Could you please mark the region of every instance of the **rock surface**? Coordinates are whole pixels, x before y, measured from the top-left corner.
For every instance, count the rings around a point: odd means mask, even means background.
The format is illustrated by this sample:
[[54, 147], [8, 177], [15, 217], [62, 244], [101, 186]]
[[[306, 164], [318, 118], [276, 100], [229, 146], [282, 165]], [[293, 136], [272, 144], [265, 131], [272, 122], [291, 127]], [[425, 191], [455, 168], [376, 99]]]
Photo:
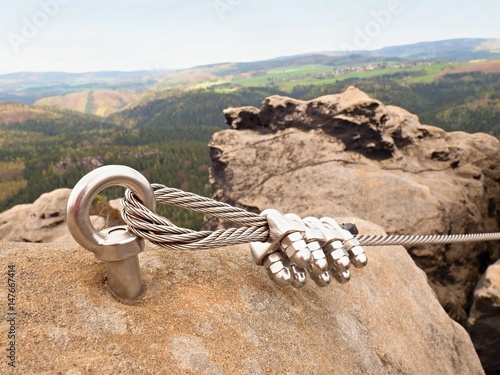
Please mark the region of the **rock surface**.
[[490, 265], [475, 289], [473, 303], [468, 322], [468, 330], [472, 338], [484, 368], [488, 374], [500, 374], [500, 261], [495, 262], [497, 263]]
[[[438, 128], [420, 124], [416, 116], [399, 107], [387, 106], [351, 86], [341, 94], [324, 96], [307, 102], [274, 95], [264, 100], [260, 109], [251, 109], [251, 123], [243, 123], [249, 108], [232, 108], [226, 116], [228, 123], [237, 130], [227, 130], [214, 134], [210, 143], [212, 160], [211, 181], [215, 198], [255, 212], [274, 207], [283, 212], [293, 212], [303, 216], [312, 215], [317, 217], [341, 215], [364, 218], [380, 225], [390, 234], [436, 234], [493, 232], [500, 231], [500, 140], [486, 134], [448, 133]], [[473, 289], [485, 268], [500, 257], [498, 241], [448, 245], [409, 247], [409, 251], [415, 261], [425, 272], [442, 305], [451, 316], [462, 324], [466, 324]], [[207, 229], [220, 223], [208, 222]]]
[[[0, 214], [0, 241], [11, 241], [43, 243], [52, 242], [62, 242], [73, 241], [66, 225], [66, 208], [71, 189], [63, 188], [43, 194], [32, 204], [28, 204], [18, 205]], [[95, 228], [101, 228], [105, 227], [105, 219], [94, 214], [90, 219]]]
[[65, 235], [69, 234], [65, 223], [66, 211], [66, 205], [71, 189], [58, 189], [51, 192], [43, 194], [32, 204], [19, 205], [0, 214], [0, 239], [4, 241], [45, 242], [52, 242]]
[[[16, 370], [10, 372], [5, 358], [0, 362], [1, 373], [38, 374], [130, 373], [181, 374], [428, 374], [484, 374], [466, 330], [449, 318], [438, 302], [423, 273], [402, 247], [374, 247], [366, 249], [370, 260], [366, 268], [354, 271], [351, 281], [344, 285], [334, 284], [322, 289], [311, 283], [301, 290], [278, 288], [268, 279], [264, 270], [254, 265], [247, 245], [199, 252], [171, 252], [150, 245], [139, 255], [146, 290], [142, 300], [133, 305], [122, 304], [114, 299], [106, 289], [104, 264], [76, 245], [53, 244], [0, 243], [0, 265], [5, 273], [9, 264], [15, 265], [16, 301]], [[358, 219], [361, 233], [381, 234], [381, 228]], [[6, 339], [10, 325], [4, 318], [0, 327], [0, 337]], [[7, 302], [0, 305], [2, 316], [7, 314]], [[7, 301], [6, 288], [0, 290], [2, 301]]]

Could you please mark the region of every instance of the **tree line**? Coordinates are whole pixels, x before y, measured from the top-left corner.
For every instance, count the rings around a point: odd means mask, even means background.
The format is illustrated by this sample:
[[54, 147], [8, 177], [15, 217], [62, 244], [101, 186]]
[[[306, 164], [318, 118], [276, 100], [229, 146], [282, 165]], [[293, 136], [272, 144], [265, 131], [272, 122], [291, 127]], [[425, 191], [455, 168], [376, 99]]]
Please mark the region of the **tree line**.
[[[9, 172], [1, 175], [0, 213], [16, 204], [32, 202], [44, 193], [62, 187], [73, 187], [82, 176], [89, 171], [88, 158], [95, 158], [104, 164], [123, 164], [139, 170], [151, 181], [209, 196], [212, 192], [208, 180], [208, 170], [211, 163], [207, 144], [213, 133], [225, 128], [222, 110], [230, 106], [258, 106], [268, 95], [279, 94], [306, 100], [328, 94], [339, 93], [352, 84], [386, 104], [398, 105], [418, 115], [422, 123], [438, 126], [448, 130], [461, 130], [469, 132], [485, 132], [500, 137], [500, 98], [500, 74], [464, 73], [445, 76], [430, 83], [406, 83], [399, 77], [388, 76], [381, 78], [347, 80], [328, 85], [295, 87], [292, 93], [287, 94], [273, 88], [252, 88], [222, 93], [211, 90], [160, 92], [157, 97], [142, 104], [106, 118], [61, 111], [59, 117], [50, 119], [35, 119], [0, 126], [0, 165], [9, 166]], [[180, 225], [191, 228], [199, 228], [202, 216], [170, 207], [161, 207], [159, 212]], [[118, 189], [110, 189], [107, 193], [110, 199], [123, 193]]]

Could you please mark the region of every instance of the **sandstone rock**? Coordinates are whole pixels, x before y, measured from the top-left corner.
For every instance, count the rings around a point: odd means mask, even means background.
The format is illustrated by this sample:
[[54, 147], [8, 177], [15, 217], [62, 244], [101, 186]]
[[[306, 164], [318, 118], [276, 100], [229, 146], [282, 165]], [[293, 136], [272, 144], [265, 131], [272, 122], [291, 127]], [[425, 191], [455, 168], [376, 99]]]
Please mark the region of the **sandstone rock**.
[[[283, 97], [273, 96], [263, 101], [259, 116], [263, 128], [253, 130], [243, 124], [237, 126], [244, 130], [227, 130], [214, 134], [210, 143], [212, 160], [211, 179], [215, 199], [257, 212], [270, 208], [301, 215], [326, 216], [344, 215], [365, 218], [382, 226], [391, 234], [433, 234], [494, 232], [500, 230], [500, 141], [486, 134], [448, 133], [435, 127], [420, 124], [416, 116], [399, 107], [387, 106], [352, 87], [341, 94], [324, 96], [307, 102]], [[436, 246], [415, 246], [407, 248], [415, 261], [426, 273], [441, 303], [453, 318], [465, 325], [470, 304], [470, 297], [483, 269], [500, 257], [500, 247], [494, 241]], [[207, 223], [207, 229], [220, 224], [212, 221]], [[239, 111], [239, 118], [245, 118]]]
[[[253, 264], [248, 247], [244, 245], [207, 251], [171, 252], [151, 245], [139, 256], [146, 290], [141, 300], [133, 305], [122, 304], [111, 297], [106, 288], [104, 264], [76, 245], [49, 244], [2, 243], [0, 247], [0, 262], [5, 273], [8, 264], [15, 264], [16, 300], [16, 371], [20, 374], [146, 373], [163, 374], [333, 374], [484, 374], [470, 339], [464, 329], [448, 317], [437, 301], [422, 272], [402, 247], [366, 248], [370, 260], [366, 268], [353, 271], [353, 279], [345, 285], [334, 284], [322, 289], [311, 283], [301, 290], [278, 288], [268, 279], [265, 270]], [[358, 219], [357, 223], [363, 233], [382, 233], [377, 226]], [[4, 319], [0, 326], [0, 336], [6, 338], [10, 326]], [[7, 374], [7, 365], [5, 357], [0, 365]], [[1, 298], [7, 302], [6, 291], [3, 287]], [[5, 302], [1, 308], [5, 316], [7, 306]]]
[[31, 206], [31, 204], [24, 204], [20, 205], [17, 205], [6, 211], [0, 214], [0, 240], [9, 241], [18, 241], [22, 240], [20, 235], [22, 231], [23, 224], [26, 220], [29, 215], [29, 209]]
[[223, 113], [226, 119], [226, 123], [234, 129], [255, 128], [261, 127], [262, 125], [259, 118], [259, 109], [249, 106], [245, 106], [247, 107], [235, 108], [231, 107], [224, 110]]
[[342, 94], [324, 96], [307, 102], [279, 96], [271, 96], [263, 101], [259, 117], [263, 126], [268, 127], [274, 131], [286, 129], [291, 127], [306, 130], [322, 128], [325, 133], [333, 135], [344, 143], [346, 150], [355, 150], [360, 153], [383, 159], [390, 157], [395, 150], [395, 143], [391, 136], [380, 130], [388, 119], [388, 112], [381, 102], [369, 98], [367, 94], [351, 86]]
[[496, 374], [500, 373], [500, 277], [500, 261], [498, 261], [489, 267], [479, 282], [474, 292], [474, 298], [468, 322], [468, 329], [485, 370], [489, 374]]
[[90, 171], [104, 165], [104, 159], [99, 156], [84, 156], [75, 160], [74, 158], [66, 158], [60, 161], [55, 165], [58, 170], [62, 172], [66, 171], [70, 168], [78, 168], [81, 170]]
[[[62, 188], [43, 194], [32, 204], [28, 204], [18, 205], [0, 214], [0, 241], [14, 241], [43, 243], [50, 242], [64, 242], [73, 241], [66, 225], [66, 211], [67, 201], [72, 189]], [[101, 229], [106, 227], [106, 221], [103, 217], [96, 215], [91, 215], [91, 222], [96, 229]]]
[[110, 208], [111, 206], [111, 209], [118, 210], [116, 211], [120, 212], [122, 211], [122, 207], [120, 202], [122, 198], [116, 198], [118, 199], [109, 200], [108, 203]]
[[68, 233], [65, 221], [67, 200], [72, 189], [58, 189], [51, 192], [43, 194], [32, 204], [16, 206], [0, 215], [0, 238], [4, 241], [45, 242], [51, 242], [58, 238], [63, 236]]

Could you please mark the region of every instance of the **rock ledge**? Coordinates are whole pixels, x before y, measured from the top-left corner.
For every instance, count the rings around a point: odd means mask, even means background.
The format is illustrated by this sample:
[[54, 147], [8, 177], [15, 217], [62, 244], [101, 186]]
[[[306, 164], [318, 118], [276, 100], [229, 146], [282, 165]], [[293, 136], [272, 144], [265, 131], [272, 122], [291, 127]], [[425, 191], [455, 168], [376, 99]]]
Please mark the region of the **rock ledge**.
[[[484, 374], [466, 330], [449, 318], [436, 299], [423, 274], [402, 247], [367, 248], [370, 264], [363, 270], [355, 270], [351, 281], [344, 285], [335, 284], [320, 289], [310, 282], [303, 290], [281, 289], [274, 286], [261, 268], [253, 265], [248, 247], [240, 246], [209, 251], [173, 253], [150, 245], [140, 256], [142, 272], [147, 288], [144, 298], [136, 305], [125, 305], [112, 298], [106, 288], [104, 266], [88, 252], [75, 245], [54, 244], [2, 243], [0, 247], [0, 257], [3, 270], [9, 264], [16, 264], [16, 373], [112, 374], [123, 373], [214, 374], [339, 373], [362, 374], [451, 374]], [[359, 220], [360, 229], [365, 233], [382, 233], [379, 227]], [[0, 328], [0, 337], [6, 337], [9, 326], [4, 319]], [[7, 373], [6, 360], [0, 366]]]

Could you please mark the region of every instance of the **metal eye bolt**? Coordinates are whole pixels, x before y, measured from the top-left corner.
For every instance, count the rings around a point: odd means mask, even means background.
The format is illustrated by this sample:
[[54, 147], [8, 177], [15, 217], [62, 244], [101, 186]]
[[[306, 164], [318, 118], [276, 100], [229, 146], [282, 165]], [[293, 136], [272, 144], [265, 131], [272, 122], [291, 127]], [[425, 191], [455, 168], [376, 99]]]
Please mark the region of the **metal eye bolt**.
[[129, 232], [127, 226], [118, 226], [105, 229], [99, 233], [90, 222], [89, 212], [93, 199], [100, 191], [112, 186], [122, 186], [130, 189], [137, 195], [150, 210], [155, 211], [156, 205], [154, 193], [147, 179], [141, 174], [135, 170], [125, 166], [114, 165], [97, 168], [83, 177], [75, 186], [68, 200], [67, 211], [67, 224], [70, 232], [78, 244], [95, 254], [96, 258], [105, 262], [108, 284], [113, 293], [119, 297], [127, 299], [133, 299], [138, 297], [142, 291], [142, 284], [138, 259], [138, 255], [144, 248], [144, 240]]

